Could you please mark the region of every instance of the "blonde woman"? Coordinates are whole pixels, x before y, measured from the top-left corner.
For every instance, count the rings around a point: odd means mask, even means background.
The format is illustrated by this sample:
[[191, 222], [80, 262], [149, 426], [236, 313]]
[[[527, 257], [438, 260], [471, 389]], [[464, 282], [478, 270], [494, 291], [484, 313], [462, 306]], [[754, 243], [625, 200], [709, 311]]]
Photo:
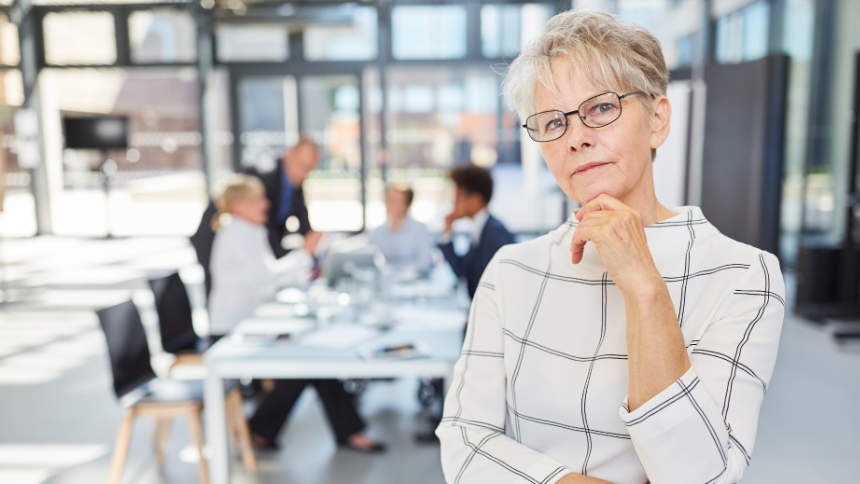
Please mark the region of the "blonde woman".
[[210, 295], [210, 333], [218, 335], [226, 334], [240, 321], [250, 316], [258, 305], [274, 295], [279, 287], [294, 285], [303, 285], [310, 281], [314, 253], [321, 237], [319, 232], [310, 232], [305, 236], [303, 249], [293, 251], [280, 259], [276, 259], [269, 246], [265, 227], [269, 205], [262, 183], [255, 177], [248, 175], [236, 175], [225, 187], [216, 201], [217, 212], [213, 219], [213, 229], [217, 232], [213, 244], [210, 269], [212, 273], [212, 291]]
[[489, 482], [661, 484], [734, 483], [741, 479], [753, 450], [760, 406], [775, 363], [784, 311], [784, 283], [774, 255], [730, 239], [709, 223], [698, 207], [666, 207], [656, 198], [652, 167], [655, 152], [668, 136], [671, 110], [666, 94], [668, 74], [658, 40], [642, 28], [621, 22], [605, 12], [564, 12], [549, 21], [542, 35], [523, 50], [506, 75], [506, 92], [562, 191], [582, 207], [562, 226], [534, 240], [501, 248], [488, 266], [474, 296], [466, 338], [445, 403], [444, 418], [438, 429], [444, 474], [449, 483]]
[[[236, 175], [225, 187], [216, 202], [218, 211], [212, 222], [216, 232], [212, 251], [211, 268], [213, 284], [210, 299], [210, 332], [216, 339], [226, 334], [243, 319], [250, 316], [258, 305], [274, 295], [278, 288], [287, 285], [304, 285], [310, 280], [314, 253], [321, 237], [320, 233], [312, 232], [306, 233], [303, 249], [295, 250], [277, 260], [267, 240], [266, 224], [269, 205], [262, 183], [254, 176]], [[324, 407], [338, 444], [352, 450], [370, 453], [385, 451], [384, 445], [370, 440], [363, 432], [365, 424], [358, 414], [352, 399], [339, 380], [276, 380], [274, 389], [261, 401], [249, 423], [254, 443], [259, 449], [277, 449], [276, 439], [297, 399], [309, 384], [315, 388]]]

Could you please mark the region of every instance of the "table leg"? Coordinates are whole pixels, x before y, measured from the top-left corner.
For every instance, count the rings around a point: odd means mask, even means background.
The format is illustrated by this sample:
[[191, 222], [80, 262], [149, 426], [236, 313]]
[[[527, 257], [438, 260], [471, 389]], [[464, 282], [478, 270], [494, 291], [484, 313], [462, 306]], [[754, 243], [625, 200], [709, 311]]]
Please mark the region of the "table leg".
[[209, 465], [212, 484], [227, 484], [230, 479], [230, 461], [228, 453], [227, 431], [225, 411], [224, 386], [223, 380], [211, 365], [208, 369], [205, 383], [204, 404], [206, 427], [206, 432], [209, 454]]

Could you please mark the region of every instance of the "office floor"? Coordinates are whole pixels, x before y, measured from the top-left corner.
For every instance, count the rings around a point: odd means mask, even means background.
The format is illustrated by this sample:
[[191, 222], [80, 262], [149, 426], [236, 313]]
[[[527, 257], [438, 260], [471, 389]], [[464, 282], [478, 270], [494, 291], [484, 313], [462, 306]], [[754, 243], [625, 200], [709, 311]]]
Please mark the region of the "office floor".
[[[121, 412], [113, 396], [103, 338], [92, 310], [132, 296], [143, 312], [144, 324], [155, 325], [152, 303], [144, 278], [178, 268], [191, 288], [195, 306], [200, 307], [200, 272], [193, 264], [193, 253], [182, 238], [89, 239], [43, 237], [0, 241], [0, 325], [0, 482], [22, 484], [47, 482], [67, 484], [105, 481]], [[838, 347], [823, 328], [791, 315], [786, 320], [776, 374], [765, 401], [756, 449], [744, 482], [756, 484], [791, 482], [824, 483], [855, 482], [860, 474], [860, 411], [860, 343]], [[414, 380], [373, 383], [362, 397], [362, 413], [368, 418], [370, 435], [389, 443], [389, 453], [374, 457], [336, 449], [314, 394], [307, 391], [297, 407], [277, 453], [259, 455], [257, 474], [249, 476], [235, 460], [234, 483], [442, 483], [437, 447], [412, 443], [412, 433], [423, 423], [417, 415]], [[142, 419], [135, 425], [123, 483], [152, 483], [197, 482], [198, 476], [186, 423], [174, 422], [164, 472], [157, 471], [151, 447], [152, 423]], [[156, 356], [156, 368], [168, 361]]]

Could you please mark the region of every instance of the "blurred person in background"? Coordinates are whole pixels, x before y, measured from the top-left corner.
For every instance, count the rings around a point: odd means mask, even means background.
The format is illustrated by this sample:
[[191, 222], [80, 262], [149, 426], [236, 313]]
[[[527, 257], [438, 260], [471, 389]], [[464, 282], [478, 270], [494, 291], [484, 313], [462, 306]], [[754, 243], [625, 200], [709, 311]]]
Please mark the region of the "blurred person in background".
[[[252, 168], [248, 173], [257, 176], [263, 183], [269, 203], [268, 218], [266, 225], [269, 243], [276, 257], [281, 257], [288, 252], [283, 240], [289, 233], [294, 232], [303, 235], [311, 231], [311, 226], [303, 190], [303, 183], [317, 166], [320, 158], [320, 148], [310, 137], [301, 137], [296, 144], [286, 149], [281, 157], [277, 159], [274, 170], [263, 172]], [[295, 222], [291, 222], [291, 217], [295, 217]]]
[[[489, 213], [488, 206], [493, 194], [493, 181], [491, 173], [486, 169], [473, 164], [455, 167], [448, 173], [455, 186], [455, 193], [453, 209], [446, 217], [439, 248], [456, 276], [466, 281], [469, 297], [473, 298], [485, 268], [497, 251], [503, 246], [514, 242], [514, 238], [501, 221]], [[444, 394], [442, 379], [432, 379], [421, 382], [418, 392], [419, 402], [433, 413], [428, 417], [433, 428], [415, 434], [415, 440], [424, 443], [438, 442], [434, 430], [441, 418], [441, 404]], [[464, 255], [458, 255], [455, 251], [452, 237], [453, 223], [460, 218], [471, 218], [470, 247]]]
[[372, 231], [369, 237], [369, 242], [379, 248], [385, 258], [387, 268], [391, 269], [396, 278], [406, 280], [425, 275], [430, 271], [433, 261], [434, 239], [430, 232], [424, 224], [413, 219], [408, 213], [414, 197], [414, 190], [407, 184], [389, 184], [385, 192], [386, 222]]
[[502, 248], [487, 268], [474, 296], [465, 342], [447, 395], [442, 422], [438, 428], [444, 475], [449, 482], [641, 483], [738, 483], [748, 465], [755, 440], [760, 407], [774, 367], [784, 312], [785, 291], [778, 261], [771, 253], [729, 239], [708, 222], [698, 207], [664, 207], [656, 197], [652, 165], [656, 151], [669, 135], [671, 108], [666, 93], [668, 73], [658, 40], [643, 28], [618, 21], [608, 13], [564, 12], [552, 18], [539, 38], [525, 47], [509, 68], [504, 89], [563, 192], [582, 207], [563, 225], [540, 238]]
[[[213, 282], [210, 300], [210, 334], [215, 341], [227, 334], [244, 319], [250, 317], [259, 305], [274, 295], [278, 288], [288, 285], [303, 286], [310, 281], [314, 255], [322, 234], [310, 231], [305, 235], [303, 248], [292, 251], [280, 259], [276, 259], [268, 243], [265, 227], [269, 205], [263, 185], [258, 178], [248, 175], [235, 175], [234, 179], [228, 183], [216, 201], [217, 211], [213, 219], [213, 228], [216, 232], [212, 248], [211, 269]], [[307, 386], [313, 386], [317, 392], [339, 445], [357, 451], [371, 453], [385, 451], [384, 445], [370, 440], [363, 432], [365, 424], [358, 413], [352, 396], [345, 391], [341, 381], [329, 379], [275, 380], [274, 388], [263, 398], [249, 422], [254, 445], [261, 449], [277, 449], [276, 439], [299, 396]]]
[[[465, 279], [470, 298], [474, 296], [483, 271], [498, 249], [507, 244], [513, 243], [515, 239], [501, 221], [489, 213], [488, 208], [493, 192], [493, 180], [490, 171], [474, 164], [470, 164], [452, 169], [448, 174], [455, 186], [455, 193], [453, 209], [445, 218], [444, 228], [439, 248], [457, 277]], [[464, 255], [457, 255], [451, 238], [453, 222], [462, 218], [469, 218], [472, 222], [472, 229], [470, 233], [470, 247]]]

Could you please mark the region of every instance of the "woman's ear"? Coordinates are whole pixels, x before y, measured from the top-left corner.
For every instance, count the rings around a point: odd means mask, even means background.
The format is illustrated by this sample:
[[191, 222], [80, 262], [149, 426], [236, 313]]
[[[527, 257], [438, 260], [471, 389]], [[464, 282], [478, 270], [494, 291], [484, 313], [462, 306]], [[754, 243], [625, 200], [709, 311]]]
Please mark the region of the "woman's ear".
[[668, 136], [670, 129], [671, 107], [669, 100], [666, 96], [659, 96], [654, 101], [652, 112], [650, 113], [651, 131], [650, 148], [655, 149], [662, 145]]

